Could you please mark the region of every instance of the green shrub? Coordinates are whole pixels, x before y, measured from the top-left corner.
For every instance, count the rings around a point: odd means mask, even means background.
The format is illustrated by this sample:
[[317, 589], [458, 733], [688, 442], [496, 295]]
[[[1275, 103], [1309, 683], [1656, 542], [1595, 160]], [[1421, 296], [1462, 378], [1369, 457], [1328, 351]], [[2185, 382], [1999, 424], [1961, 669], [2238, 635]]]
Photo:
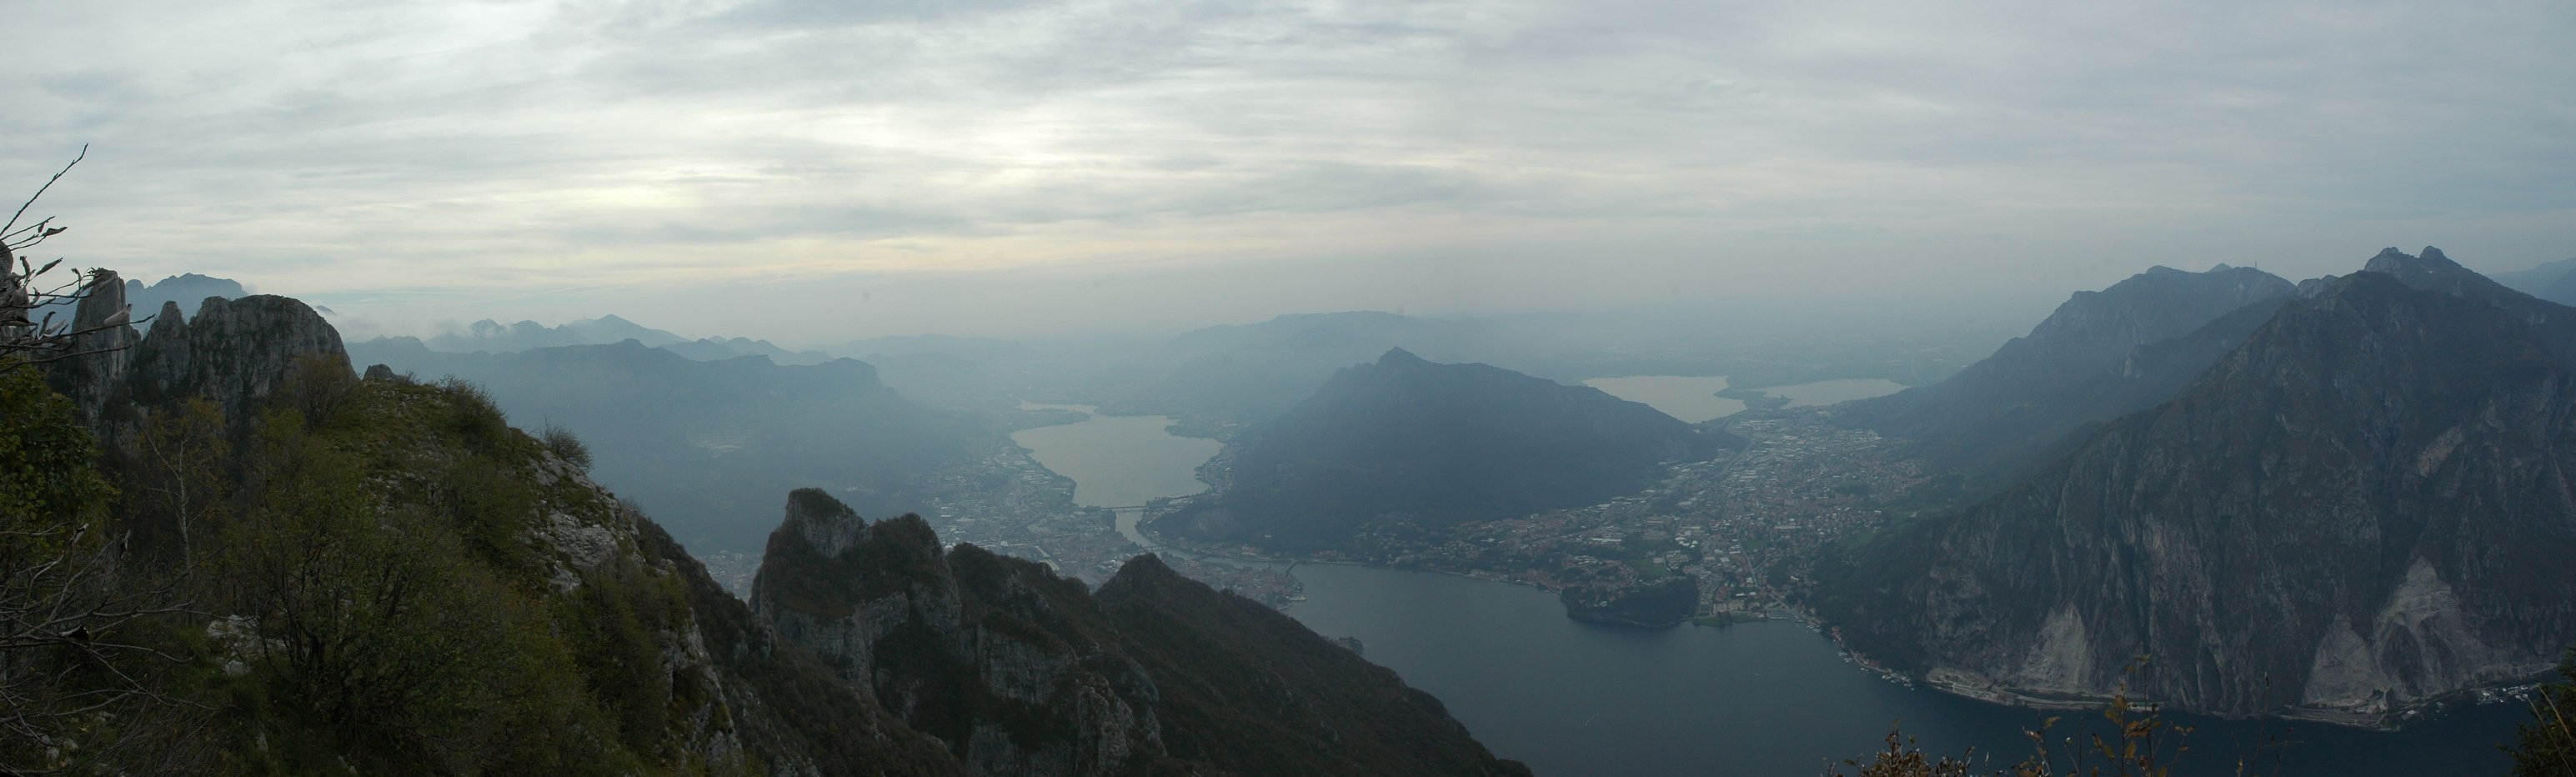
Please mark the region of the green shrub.
[[45, 388], [37, 369], [0, 370], [0, 529], [26, 531], [51, 526], [99, 509], [114, 493], [95, 467], [99, 449], [91, 432], [79, 422], [70, 400]]
[[440, 381], [436, 384], [450, 399], [445, 431], [463, 438], [468, 443], [482, 449], [495, 447], [507, 440], [514, 432], [488, 391], [474, 383], [452, 377]]
[[481, 457], [466, 457], [448, 475], [464, 486], [448, 504], [381, 504], [361, 459], [308, 432], [298, 412], [271, 413], [255, 430], [251, 465], [267, 475], [224, 534], [219, 578], [231, 611], [251, 617], [260, 641], [252, 648], [262, 691], [235, 699], [256, 723], [236, 735], [278, 742], [274, 749], [236, 743], [230, 751], [272, 753], [276, 761], [253, 770], [293, 773], [346, 770], [451, 773], [634, 773], [642, 764], [620, 746], [619, 726], [572, 682], [582, 671], [543, 602], [510, 581], [513, 570], [488, 558], [493, 545], [515, 549], [526, 524], [506, 517], [534, 507], [533, 487]]
[[585, 471], [592, 469], [592, 455], [587, 445], [569, 430], [549, 421], [541, 428], [538, 438], [549, 452]]

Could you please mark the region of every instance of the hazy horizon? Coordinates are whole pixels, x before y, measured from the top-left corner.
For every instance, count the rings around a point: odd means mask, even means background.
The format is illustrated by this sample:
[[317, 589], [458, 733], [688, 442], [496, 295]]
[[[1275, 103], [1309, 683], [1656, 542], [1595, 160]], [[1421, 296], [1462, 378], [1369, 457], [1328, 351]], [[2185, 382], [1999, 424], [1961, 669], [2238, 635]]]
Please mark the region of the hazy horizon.
[[1726, 308], [1742, 316], [1982, 312], [2029, 321], [2073, 290], [2101, 287], [2150, 266], [2254, 265], [2291, 279], [2351, 271], [2381, 247], [2437, 245], [2476, 270], [2505, 272], [2576, 255], [2574, 113], [2552, 85], [2576, 80], [2575, 17], [2546, 2], [2457, 9], [2389, 3], [2252, 8], [2210, 3], [2118, 10], [2025, 3], [1946, 12], [1898, 2], [1747, 6], [1485, 3], [1406, 6], [1005, 2], [967, 6], [749, 2], [530, 2], [388, 7], [326, 3], [39, 5], [16, 14], [32, 35], [0, 72], [14, 111], [0, 122], [0, 193], [31, 191], [86, 142], [91, 156], [36, 209], [72, 227], [51, 251], [145, 281], [196, 271], [333, 306], [351, 337], [430, 333], [485, 318], [555, 322], [613, 314], [689, 336], [749, 336], [792, 346], [928, 332], [1003, 337], [1167, 333], [1294, 312], [1373, 309], [1442, 316]]

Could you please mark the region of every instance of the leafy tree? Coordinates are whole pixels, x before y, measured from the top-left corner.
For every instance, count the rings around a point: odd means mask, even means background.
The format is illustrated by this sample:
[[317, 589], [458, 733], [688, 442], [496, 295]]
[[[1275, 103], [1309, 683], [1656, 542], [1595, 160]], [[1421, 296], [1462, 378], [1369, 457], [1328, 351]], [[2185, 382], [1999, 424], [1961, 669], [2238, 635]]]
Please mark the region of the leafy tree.
[[134, 440], [140, 455], [130, 479], [141, 512], [176, 531], [183, 568], [192, 570], [196, 559], [193, 528], [220, 518], [229, 505], [229, 479], [226, 467], [232, 457], [221, 407], [201, 398], [189, 398], [151, 417]]
[[[269, 770], [293, 773], [350, 764], [366, 770], [572, 774], [637, 772], [641, 765], [621, 743], [662, 744], [661, 719], [627, 716], [647, 729], [621, 738], [628, 721], [614, 719], [583, 691], [604, 687], [579, 681], [587, 673], [543, 598], [512, 584], [518, 570], [493, 554], [524, 542], [488, 516], [533, 511], [533, 495], [498, 462], [454, 447], [456, 471], [472, 472], [489, 494], [441, 486], [426, 501], [386, 497], [384, 474], [360, 453], [395, 434], [357, 395], [340, 417], [309, 422], [297, 409], [271, 410], [254, 427], [242, 461], [247, 488], [241, 512], [226, 523], [218, 553], [222, 598], [246, 623], [219, 648], [246, 663], [258, 692], [239, 701], [255, 727], [235, 732], [242, 739], [278, 742]], [[622, 609], [573, 619], [608, 633], [630, 654], [640, 636]], [[615, 691], [633, 693], [669, 686], [667, 671], [627, 678]], [[424, 404], [467, 400], [435, 388], [405, 388]], [[405, 444], [436, 447], [434, 440], [411, 438]], [[233, 752], [261, 750], [237, 740]]]
[[78, 420], [69, 399], [47, 389], [34, 370], [0, 372], [0, 522], [0, 531], [10, 531], [12, 537], [24, 539], [27, 533], [57, 527], [76, 517], [91, 517], [113, 491], [94, 466], [98, 451], [94, 437]]
[[110, 547], [101, 528], [113, 490], [94, 466], [98, 448], [67, 399], [46, 389], [34, 369], [0, 369], [0, 773], [42, 772], [70, 767], [114, 746], [121, 716], [132, 721], [139, 706], [180, 707], [146, 686], [133, 662], [158, 654], [129, 640], [130, 626], [141, 619], [170, 612], [155, 591], [119, 591], [111, 574]]

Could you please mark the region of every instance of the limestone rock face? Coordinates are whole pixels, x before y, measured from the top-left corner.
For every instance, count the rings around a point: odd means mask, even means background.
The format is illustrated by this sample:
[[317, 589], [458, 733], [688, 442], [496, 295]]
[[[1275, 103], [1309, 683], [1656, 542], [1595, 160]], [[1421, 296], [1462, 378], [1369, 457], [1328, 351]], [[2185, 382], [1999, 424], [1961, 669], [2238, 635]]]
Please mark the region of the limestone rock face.
[[241, 407], [229, 401], [235, 398], [249, 399], [268, 396], [297, 369], [299, 360], [310, 356], [335, 361], [342, 370], [347, 370], [347, 353], [336, 330], [308, 306], [295, 299], [272, 295], [255, 295], [234, 299], [208, 297], [187, 325], [189, 358], [185, 378], [173, 380], [171, 375], [155, 375], [167, 385], [178, 385], [224, 404], [228, 416], [236, 415]]
[[845, 681], [872, 690], [885, 708], [923, 732], [947, 742], [960, 759], [985, 774], [1100, 775], [1124, 773], [1153, 762], [1163, 751], [1152, 681], [1118, 649], [1094, 603], [1079, 583], [1055, 577], [1043, 567], [965, 546], [946, 553], [927, 524], [913, 515], [870, 524], [822, 491], [795, 491], [755, 582], [752, 603], [787, 639], [810, 646], [834, 664]]
[[[53, 363], [48, 370], [58, 390], [73, 398], [83, 414], [112, 443], [135, 419], [136, 408], [190, 395], [214, 400], [234, 422], [244, 421], [246, 409], [273, 394], [308, 358], [319, 358], [347, 370], [347, 355], [337, 331], [302, 301], [268, 294], [237, 298], [207, 297], [193, 319], [180, 315], [179, 303], [166, 300], [152, 318], [149, 338], [127, 325], [110, 326], [79, 337], [77, 347], [89, 355]], [[77, 305], [76, 322], [83, 328], [99, 327], [126, 310], [125, 295], [128, 288], [112, 271], [98, 271]]]
[[[2570, 310], [2504, 290], [2444, 261], [2384, 254], [2366, 271], [2328, 282], [2314, 296], [2290, 303], [2173, 400], [2111, 423], [2034, 477], [1986, 501], [1863, 549], [1822, 603], [1856, 648], [1953, 684], [2027, 693], [2104, 696], [2126, 679], [2133, 695], [2204, 711], [2245, 714], [2310, 708], [2375, 717], [2464, 689], [2542, 673], [2576, 636], [2576, 579], [2565, 566], [2576, 550], [2576, 364]], [[2123, 672], [2141, 654], [2153, 660], [2132, 675]]]
[[1179, 576], [1150, 554], [1132, 561], [1095, 594], [1040, 565], [964, 545], [945, 551], [925, 521], [911, 515], [870, 524], [820, 490], [794, 493], [754, 583], [751, 604], [785, 639], [811, 648], [906, 724], [945, 743], [957, 758], [981, 774], [1088, 775], [1145, 773], [1526, 775], [1520, 764], [1493, 758], [1432, 698], [1273, 609]]
[[126, 353], [140, 338], [131, 326], [121, 323], [128, 316], [123, 283], [113, 271], [96, 270], [84, 288], [73, 314], [73, 331], [95, 330], [72, 337], [72, 352], [77, 355], [52, 363], [50, 372], [58, 389], [74, 400], [83, 419], [95, 422], [106, 411], [115, 391], [124, 381], [130, 356]]
[[132, 368], [138, 375], [138, 385], [134, 387], [136, 394], [147, 396], [166, 396], [180, 388], [179, 384], [193, 374], [187, 323], [177, 302], [165, 302], [160, 311], [153, 316], [148, 333], [137, 346], [132, 361]]

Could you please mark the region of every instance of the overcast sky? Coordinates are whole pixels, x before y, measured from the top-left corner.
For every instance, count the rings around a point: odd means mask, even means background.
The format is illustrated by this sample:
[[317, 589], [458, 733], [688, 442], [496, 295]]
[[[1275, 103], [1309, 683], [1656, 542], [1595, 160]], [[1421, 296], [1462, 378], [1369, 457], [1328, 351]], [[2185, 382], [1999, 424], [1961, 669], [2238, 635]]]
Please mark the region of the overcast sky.
[[2576, 253], [2576, 7], [2562, 0], [2521, 3], [1598, 3], [813, 2], [809, 0], [666, 2], [7, 2], [11, 35], [0, 77], [0, 192], [30, 190], [86, 142], [92, 154], [37, 210], [68, 220], [54, 253], [147, 279], [195, 270], [342, 307], [354, 326], [413, 330], [487, 316], [548, 321], [613, 313], [692, 335], [743, 334], [800, 342], [929, 331], [1008, 335], [1248, 321], [1288, 311], [1375, 308], [1442, 313], [1696, 305], [1882, 306], [1888, 300], [2055, 299], [2154, 265], [2255, 264], [2291, 277], [2348, 271], [2383, 246], [2437, 245], [2473, 268], [2509, 271]]

